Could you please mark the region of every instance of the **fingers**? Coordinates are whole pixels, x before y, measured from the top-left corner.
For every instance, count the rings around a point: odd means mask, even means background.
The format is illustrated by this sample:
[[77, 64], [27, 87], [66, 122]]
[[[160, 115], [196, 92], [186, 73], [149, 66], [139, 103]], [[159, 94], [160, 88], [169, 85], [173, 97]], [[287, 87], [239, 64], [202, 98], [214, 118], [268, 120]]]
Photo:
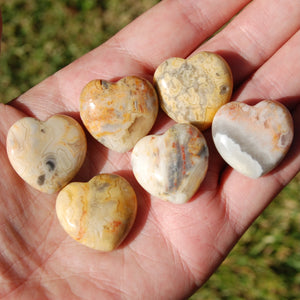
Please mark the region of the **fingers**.
[[[91, 54], [84, 58], [84, 63], [90, 63], [90, 69], [94, 74], [98, 74], [106, 79], [125, 76], [133, 72], [144, 75], [150, 73], [151, 76], [158, 65], [164, 60], [173, 56], [186, 57], [200, 45], [203, 41], [217, 30], [250, 1], [246, 0], [239, 1], [229, 0], [225, 2], [214, 0], [204, 2], [196, 0], [168, 0], [163, 1], [126, 27], [101, 47], [94, 50]], [[96, 61], [97, 56], [100, 60]]]
[[81, 89], [89, 81], [96, 78], [112, 80], [129, 75], [139, 75], [151, 79], [154, 69], [165, 59], [171, 56], [186, 56], [193, 51], [203, 41], [249, 2], [250, 0], [207, 1], [189, 0], [165, 0], [129, 25], [112, 39], [59, 72], [19, 98], [17, 102], [22, 103], [22, 109], [26, 109], [42, 119], [47, 117], [51, 114], [65, 110], [78, 111], [78, 101]]
[[[295, 123], [294, 125], [295, 131], [293, 148], [297, 150], [296, 144], [299, 139], [300, 134], [298, 129], [300, 124], [299, 122], [300, 114], [300, 87], [298, 79], [300, 71], [300, 30], [256, 72], [253, 75], [237, 92], [234, 100], [243, 101], [248, 101], [253, 99], [257, 100], [269, 99], [279, 101], [288, 107], [292, 112], [295, 111], [293, 118]], [[277, 185], [277, 191], [288, 183], [300, 170], [300, 157], [299, 144], [298, 146], [298, 151], [294, 151], [291, 149], [289, 153], [289, 158], [284, 160], [280, 165], [285, 167], [283, 168], [279, 166], [271, 175], [276, 173], [274, 180], [274, 184], [280, 178], [281, 185]], [[260, 189], [262, 194], [272, 186], [269, 184]]]
[[300, 73], [300, 29], [287, 43], [258, 70], [253, 75], [237, 92], [234, 100], [243, 101], [251, 99], [268, 99], [279, 100], [292, 108], [297, 103], [300, 101], [300, 87], [298, 78]]
[[300, 88], [298, 80], [298, 75], [300, 71], [300, 31], [299, 31], [282, 46], [279, 51], [268, 60], [237, 92], [235, 100], [242, 101], [253, 99], [268, 99], [279, 100], [292, 109], [295, 130], [293, 143], [286, 157], [277, 168], [270, 173], [258, 179], [253, 180], [239, 174], [229, 167], [223, 175], [222, 182], [220, 189], [222, 197], [228, 208], [229, 218], [239, 233], [241, 234], [270, 202], [276, 195], [300, 170], [300, 107]]
[[281, 47], [279, 51], [268, 60], [237, 92], [235, 100], [242, 101], [253, 99], [268, 99], [279, 100], [292, 109], [294, 124], [294, 141], [286, 157], [277, 168], [270, 173], [258, 179], [254, 180], [241, 175], [235, 171], [228, 167], [222, 178], [222, 183], [220, 189], [222, 197], [228, 208], [229, 218], [239, 233], [241, 234], [270, 202], [276, 195], [300, 170], [300, 107], [300, 88], [298, 80], [298, 75], [300, 71], [300, 30], [285, 44]]
[[[300, 71], [300, 54], [299, 50], [300, 42], [300, 22], [299, 18], [300, 10], [300, 3], [288, 1], [276, 1], [278, 12], [270, 18], [267, 25], [256, 23], [258, 27], [247, 34], [253, 37], [254, 50], [248, 37], [240, 37], [234, 44], [230, 42], [223, 47], [227, 52], [231, 45], [240, 44], [240, 48], [236, 46], [237, 50], [241, 49], [243, 44], [243, 51], [237, 52], [242, 58], [242, 67], [233, 65], [233, 72], [235, 72], [235, 80], [239, 81], [254, 73], [235, 93], [233, 100], [244, 101], [263, 99], [279, 100], [291, 108], [298, 106], [293, 115], [295, 131], [294, 141], [288, 155], [276, 169], [269, 174], [255, 180], [245, 177], [228, 167], [221, 178], [220, 194], [228, 213], [228, 218], [238, 234], [241, 235], [284, 186], [299, 172], [300, 164], [299, 126], [300, 112], [299, 102], [300, 96], [300, 87], [297, 79]], [[240, 17], [251, 12], [255, 5], [264, 4], [269, 1], [256, 1], [237, 17], [234, 22], [238, 23]], [[268, 33], [269, 28], [278, 28], [279, 33], [272, 31], [276, 37], [275, 41]], [[207, 47], [217, 47], [219, 37], [215, 38]], [[257, 14], [261, 11], [265, 13], [266, 9], [261, 8]], [[261, 15], [258, 19], [267, 22]], [[282, 3], [282, 8], [278, 7]]]
[[5, 145], [6, 143], [6, 139], [7, 133], [10, 127], [19, 119], [25, 116], [25, 115], [20, 112], [12, 107], [4, 104], [0, 103], [0, 145]]
[[218, 1], [214, 0], [210, 1], [188, 0], [170, 0], [161, 2], [161, 3], [124, 30], [112, 40], [112, 45], [129, 54], [133, 59], [142, 64], [147, 66], [152, 73], [159, 64], [164, 60], [173, 56], [186, 57], [193, 51], [206, 39], [217, 30], [249, 2], [248, 0], [238, 1], [231, 0], [227, 1]]
[[202, 46], [199, 50], [206, 50], [218, 52], [228, 61], [232, 69], [235, 85], [239, 84], [249, 75], [256, 70], [278, 50], [300, 27], [300, 2], [291, 0], [280, 0], [276, 1], [268, 0], [256, 0], [251, 3], [223, 30], [217, 35]]
[[[203, 50], [217, 51], [228, 60], [232, 68], [236, 85], [241, 82], [247, 77], [251, 75], [244, 85], [241, 86], [234, 94], [232, 100], [243, 101], [266, 99], [280, 100], [291, 109], [299, 101], [300, 95], [300, 87], [297, 79], [300, 72], [300, 32], [298, 31], [300, 26], [300, 2], [290, 1], [277, 1], [271, 5], [269, 1], [254, 1], [239, 14], [228, 27], [213, 39], [204, 44], [199, 50]], [[286, 183], [295, 176], [295, 172], [290, 172], [286, 178]], [[235, 180], [231, 182], [234, 188], [234, 183], [242, 176], [237, 176]], [[245, 191], [238, 190], [242, 195]], [[270, 201], [270, 197], [264, 202]], [[214, 168], [219, 166], [215, 163]], [[256, 21], [251, 24], [251, 20]], [[295, 139], [300, 138], [295, 135]], [[220, 164], [218, 171], [222, 166]]]

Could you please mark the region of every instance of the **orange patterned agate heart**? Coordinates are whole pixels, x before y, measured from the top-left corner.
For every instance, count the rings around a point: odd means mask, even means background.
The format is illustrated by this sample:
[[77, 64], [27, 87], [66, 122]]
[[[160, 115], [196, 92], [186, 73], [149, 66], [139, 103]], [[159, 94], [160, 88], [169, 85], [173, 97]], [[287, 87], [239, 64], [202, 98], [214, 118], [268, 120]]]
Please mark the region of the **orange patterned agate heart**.
[[88, 83], [84, 88], [80, 97], [80, 114], [84, 124], [93, 137], [105, 146], [112, 150], [119, 152], [124, 152], [128, 151], [135, 145], [137, 141], [148, 133], [152, 127], [156, 119], [158, 111], [158, 101], [156, 92], [152, 85], [147, 80], [133, 76], [128, 76], [115, 83], [108, 82], [103, 80], [94, 80]]

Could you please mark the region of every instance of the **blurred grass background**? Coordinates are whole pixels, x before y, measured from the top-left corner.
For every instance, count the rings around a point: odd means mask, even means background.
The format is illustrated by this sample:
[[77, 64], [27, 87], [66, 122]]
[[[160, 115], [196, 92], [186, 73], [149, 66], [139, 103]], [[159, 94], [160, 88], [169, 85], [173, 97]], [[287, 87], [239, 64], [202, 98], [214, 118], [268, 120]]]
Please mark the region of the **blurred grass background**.
[[[69, 63], [102, 43], [136, 17], [160, 0], [26, 0], [0, 0], [3, 22], [2, 52], [0, 58], [0, 89], [1, 101], [11, 100], [30, 88]], [[249, 229], [217, 271], [204, 286], [190, 298], [190, 300], [207, 299], [263, 299], [267, 300], [300, 299], [300, 178], [299, 174], [281, 193]]]

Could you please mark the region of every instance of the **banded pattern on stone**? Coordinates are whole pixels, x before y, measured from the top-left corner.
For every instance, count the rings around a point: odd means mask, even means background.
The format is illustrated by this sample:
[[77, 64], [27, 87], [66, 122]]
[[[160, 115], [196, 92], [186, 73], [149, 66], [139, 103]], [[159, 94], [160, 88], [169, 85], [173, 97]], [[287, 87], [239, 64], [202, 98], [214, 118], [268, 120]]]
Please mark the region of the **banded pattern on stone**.
[[217, 149], [223, 158], [228, 164], [239, 172], [251, 178], [257, 178], [269, 172], [277, 166], [286, 154], [292, 142], [293, 136], [293, 120], [288, 110], [280, 103], [268, 100], [264, 100], [252, 107], [246, 104], [238, 102], [232, 102], [225, 105], [217, 112], [212, 125], [212, 129], [213, 139]]
[[175, 203], [185, 203], [192, 197], [205, 177], [208, 165], [208, 148], [204, 137], [200, 131], [194, 126], [187, 124], [176, 124], [168, 130], [162, 135], [150, 135], [143, 138], [137, 143], [133, 150], [131, 160], [134, 174], [141, 186], [151, 194], [161, 199]]

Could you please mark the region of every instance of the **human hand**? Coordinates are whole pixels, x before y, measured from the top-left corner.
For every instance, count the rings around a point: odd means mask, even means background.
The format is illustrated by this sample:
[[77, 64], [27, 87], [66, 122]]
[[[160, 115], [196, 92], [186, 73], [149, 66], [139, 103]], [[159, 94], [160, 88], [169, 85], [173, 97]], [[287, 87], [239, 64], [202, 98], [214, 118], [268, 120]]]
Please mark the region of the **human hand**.
[[[300, 88], [297, 79], [300, 69], [300, 22], [299, 18], [300, 4], [294, 0], [276, 1], [265, 1], [255, 0], [238, 15], [226, 28], [200, 47], [201, 43], [247, 4], [250, 0], [209, 1], [205, 3], [195, 0], [166, 0], [147, 12], [103, 45], [52, 76], [24, 94], [7, 106], [0, 105], [1, 188], [0, 237], [1, 245], [0, 268], [1, 275], [0, 296], [13, 298], [96, 299], [126, 298], [133, 299], [180, 299], [189, 295], [210, 276], [251, 223], [300, 169], [299, 124], [300, 111], [299, 106]], [[137, 183], [132, 174], [130, 163], [130, 153], [122, 154], [109, 151], [88, 135], [88, 156], [75, 181], [87, 181], [98, 173], [117, 173], [125, 177], [133, 186], [138, 196], [138, 214], [133, 229], [120, 248], [110, 253], [103, 253], [84, 247], [68, 237], [59, 224], [55, 212], [55, 195], [46, 195], [34, 190], [19, 178], [8, 162], [5, 147], [6, 134], [10, 126], [21, 117], [29, 115], [43, 120], [56, 113], [70, 114], [79, 120], [79, 94], [84, 85], [89, 81], [97, 78], [113, 80], [129, 75], [137, 75], [151, 80], [154, 70], [164, 60], [173, 56], [186, 57], [200, 50], [215, 51], [227, 60], [233, 71], [235, 90], [233, 100], [269, 99], [278, 100], [290, 108], [295, 119], [295, 135], [293, 145], [281, 165], [268, 175], [256, 180], [246, 178], [225, 165], [213, 146], [210, 130], [205, 132], [210, 151], [209, 169], [205, 180], [191, 201], [183, 205], [176, 205], [151, 197]], [[161, 112], [151, 133], [169, 128], [173, 122]]]

